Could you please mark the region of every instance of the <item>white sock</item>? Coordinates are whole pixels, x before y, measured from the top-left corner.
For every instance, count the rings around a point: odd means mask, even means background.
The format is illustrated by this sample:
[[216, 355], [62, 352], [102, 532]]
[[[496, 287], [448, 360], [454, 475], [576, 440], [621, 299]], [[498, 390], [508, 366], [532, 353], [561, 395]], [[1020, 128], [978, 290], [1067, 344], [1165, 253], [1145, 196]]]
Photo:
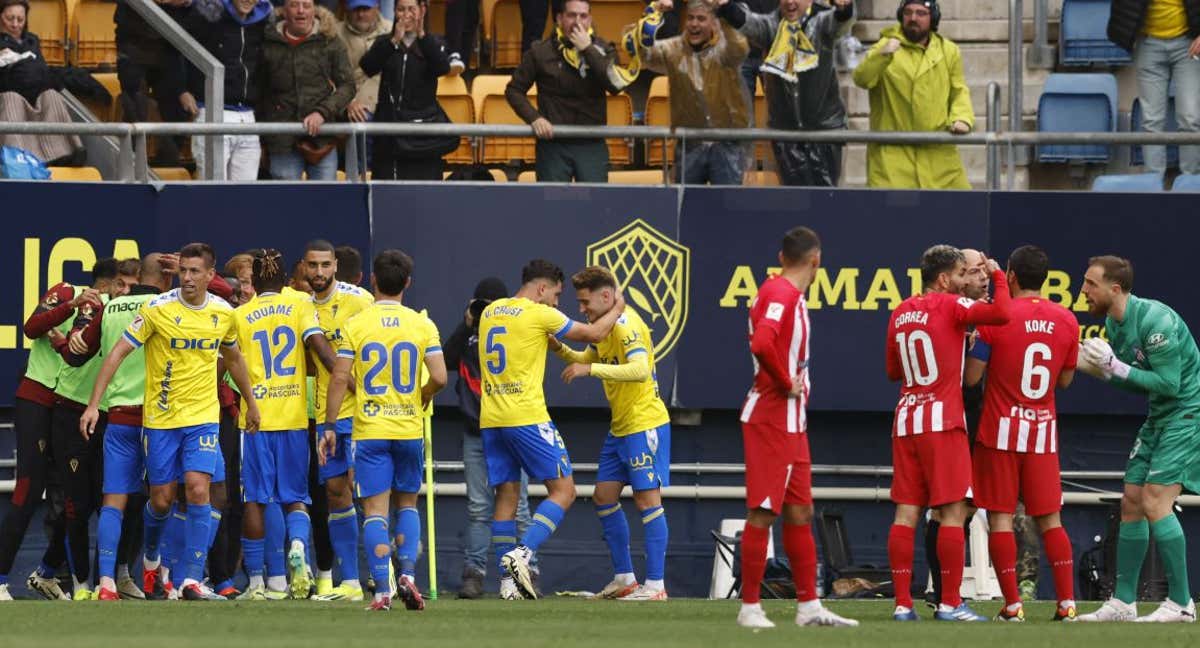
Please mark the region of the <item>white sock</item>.
[[636, 584], [636, 576], [630, 572], [628, 573], [619, 573], [614, 575], [614, 580], [622, 585], [626, 586]]
[[273, 591], [280, 592], [287, 590], [287, 582], [285, 576], [279, 575], [281, 576], [269, 576], [267, 579], [267, 588]]
[[261, 574], [249, 576], [248, 589], [251, 590], [261, 588], [265, 588], [263, 576]]
[[938, 607], [938, 611], [943, 612], [950, 612], [957, 608], [955, 608], [944, 603], [940, 603]]
[[660, 579], [654, 580], [648, 579], [644, 584], [645, 589], [656, 591], [661, 591], [665, 590], [665, 584], [664, 580]]
[[181, 589], [186, 588], [191, 585], [199, 585], [199, 582], [197, 580], [190, 578], [186, 578], [181, 585]]
[[153, 561], [150, 561], [144, 558], [143, 561], [143, 566], [144, 570], [150, 571], [155, 570], [159, 568], [161, 564], [161, 558]]
[[297, 538], [292, 540], [290, 547], [291, 551], [296, 552], [303, 553], [305, 552], [305, 548], [304, 544], [301, 540]]
[[361, 584], [359, 581], [350, 579], [352, 580], [344, 580], [340, 583], [339, 587], [344, 587], [356, 589], [361, 589]]
[[76, 579], [74, 575], [72, 575], [72, 578], [75, 592], [81, 589], [90, 589], [88, 581], [80, 581]]
[[116, 587], [114, 579], [106, 576], [102, 576], [99, 580], [99, 584], [100, 588], [109, 590], [110, 591], [115, 591]]
[[318, 570], [317, 575], [317, 579], [327, 579], [331, 581], [333, 574], [332, 570]]
[[388, 595], [382, 592], [377, 592], [374, 596], [374, 600], [377, 601], [381, 601], [388, 597]]
[[1064, 608], [1075, 607], [1075, 600], [1063, 600], [1058, 603], [1060, 609]]
[[762, 611], [761, 603], [753, 603], [751, 604], [743, 603], [740, 609], [744, 612], [757, 611]]
[[1017, 602], [1010, 605], [1006, 606], [1005, 610], [1010, 613], [1014, 613], [1021, 609], [1023, 606], [1022, 602]]
[[802, 613], [811, 614], [818, 612], [822, 607], [821, 603], [819, 599], [815, 599], [808, 601], [798, 602], [797, 607], [797, 611]]
[[166, 583], [171, 582], [170, 575], [170, 569], [164, 565], [160, 567], [161, 574], [160, 574], [162, 582]]
[[116, 574], [117, 579], [131, 578], [129, 568], [127, 564], [122, 564], [117, 567]]

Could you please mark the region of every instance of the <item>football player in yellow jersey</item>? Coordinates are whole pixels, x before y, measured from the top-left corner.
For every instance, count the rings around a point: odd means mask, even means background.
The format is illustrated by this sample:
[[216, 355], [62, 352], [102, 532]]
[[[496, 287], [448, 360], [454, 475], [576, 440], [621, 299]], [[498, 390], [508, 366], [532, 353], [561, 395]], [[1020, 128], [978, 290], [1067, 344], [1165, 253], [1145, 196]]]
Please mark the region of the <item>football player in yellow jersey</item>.
[[[358, 599], [361, 594], [358, 569], [358, 527], [351, 486], [351, 432], [356, 402], [354, 393], [348, 393], [343, 399], [340, 411], [336, 413], [338, 446], [325, 461], [318, 466], [318, 481], [325, 485], [329, 512], [327, 520], [329, 537], [340, 573], [340, 584], [330, 592], [318, 597], [322, 600]], [[332, 348], [338, 348], [345, 322], [374, 302], [371, 294], [355, 285], [336, 280], [339, 266], [334, 247], [327, 241], [315, 240], [308, 244], [303, 258], [307, 281], [313, 291], [313, 299], [320, 325]], [[318, 364], [316, 378], [315, 419], [319, 424], [325, 420], [331, 373]], [[320, 573], [317, 581], [323, 581]]]
[[[409, 610], [422, 610], [425, 604], [413, 579], [421, 529], [416, 504], [424, 473], [424, 409], [448, 381], [438, 331], [430, 319], [400, 303], [412, 277], [412, 259], [404, 252], [394, 249], [381, 251], [374, 260], [371, 280], [377, 302], [344, 324], [329, 392], [318, 459], [323, 463], [337, 448], [337, 417], [352, 380], [359, 397], [352, 434], [355, 490], [364, 507], [363, 539], [368, 561], [377, 589], [370, 610], [390, 610], [392, 593], [383, 585], [388, 582], [393, 531], [400, 570], [396, 591]], [[420, 382], [421, 366], [429, 378], [423, 386]]]
[[311, 298], [301, 293], [281, 294], [287, 277], [281, 253], [273, 249], [253, 251], [251, 273], [255, 296], [235, 310], [239, 346], [247, 350], [246, 362], [254, 396], [263, 415], [259, 433], [242, 435], [242, 485], [245, 504], [242, 542], [249, 582], [246, 598], [261, 600], [268, 598], [267, 588], [278, 594], [283, 591], [287, 582], [283, 573], [268, 573], [268, 583], [263, 583], [264, 552], [263, 506], [277, 502], [287, 510], [286, 527], [292, 598], [307, 598], [310, 584], [307, 551], [312, 526], [306, 509], [311, 502], [308, 485], [309, 455], [306, 402], [307, 366], [306, 347], [328, 371], [333, 368], [334, 354], [320, 328]]
[[[653, 345], [648, 327], [635, 311], [627, 308], [604, 340], [580, 352], [551, 339], [550, 345], [569, 364], [561, 376], [568, 385], [576, 378], [589, 375], [601, 379], [612, 410], [611, 430], [601, 451], [593, 501], [614, 566], [614, 580], [599, 593], [598, 597], [637, 601], [667, 600], [664, 579], [668, 529], [661, 498], [661, 486], [669, 486], [670, 440], [669, 414], [660, 396], [656, 377]], [[572, 276], [581, 312], [591, 321], [597, 320], [612, 309], [617, 289], [615, 277], [604, 267], [590, 266]], [[630, 485], [644, 525], [647, 561], [645, 584], [639, 587], [634, 576], [629, 546], [629, 527], [619, 501], [620, 493], [626, 484]]]
[[210, 484], [219, 456], [219, 405], [217, 397], [217, 359], [219, 354], [246, 401], [246, 430], [256, 432], [261, 419], [242, 355], [237, 346], [233, 308], [206, 291], [214, 276], [214, 252], [206, 243], [191, 243], [179, 251], [179, 288], [160, 295], [147, 303], [102, 364], [87, 407], [80, 420], [81, 431], [90, 436], [99, 418], [98, 406], [118, 366], [136, 347], [145, 346], [146, 381], [143, 416], [151, 512], [146, 518], [145, 543], [157, 548], [179, 480], [185, 483], [187, 507], [182, 595], [187, 600], [225, 599], [202, 586], [211, 519]]
[[[506, 599], [537, 598], [529, 565], [534, 552], [551, 535], [576, 497], [571, 463], [562, 439], [548, 414], [543, 391], [544, 372], [549, 337], [597, 344], [608, 336], [625, 306], [623, 298], [617, 291], [612, 309], [593, 323], [574, 322], [556, 308], [562, 291], [563, 271], [553, 263], [540, 259], [529, 262], [522, 271], [522, 285], [514, 297], [495, 300], [481, 312], [479, 331], [479, 351], [482, 368], [481, 428], [490, 486], [496, 489], [492, 540], [501, 568], [501, 596]], [[523, 468], [529, 479], [545, 483], [549, 495], [539, 505], [518, 546], [515, 517]]]

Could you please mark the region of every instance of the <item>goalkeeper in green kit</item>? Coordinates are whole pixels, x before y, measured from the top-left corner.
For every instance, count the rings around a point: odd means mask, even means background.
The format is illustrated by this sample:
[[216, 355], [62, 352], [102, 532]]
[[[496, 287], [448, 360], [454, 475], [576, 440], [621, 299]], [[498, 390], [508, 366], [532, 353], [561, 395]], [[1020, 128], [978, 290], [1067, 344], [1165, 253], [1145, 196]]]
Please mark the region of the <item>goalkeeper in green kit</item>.
[[[1189, 594], [1185, 535], [1173, 511], [1173, 504], [1183, 489], [1200, 493], [1200, 352], [1184, 320], [1166, 304], [1132, 295], [1133, 271], [1130, 262], [1114, 255], [1090, 258], [1082, 289], [1092, 315], [1104, 315], [1108, 342], [1098, 337], [1085, 340], [1081, 348], [1079, 369], [1127, 390], [1149, 395], [1149, 414], [1134, 443], [1126, 469], [1117, 554], [1116, 592], [1098, 611], [1078, 617], [1080, 622], [1135, 622], [1190, 623], [1195, 621], [1195, 606]], [[1135, 599], [1138, 581], [1151, 535], [1154, 539], [1167, 574], [1169, 597], [1155, 612], [1138, 618]]]

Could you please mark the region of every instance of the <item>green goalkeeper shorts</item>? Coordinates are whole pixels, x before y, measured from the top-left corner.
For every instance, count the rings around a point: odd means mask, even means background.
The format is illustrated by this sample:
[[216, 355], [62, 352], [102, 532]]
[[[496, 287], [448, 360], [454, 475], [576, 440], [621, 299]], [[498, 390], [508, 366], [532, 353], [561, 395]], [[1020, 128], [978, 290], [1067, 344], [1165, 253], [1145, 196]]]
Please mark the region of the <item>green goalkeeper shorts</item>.
[[1169, 485], [1180, 484], [1189, 492], [1200, 492], [1200, 421], [1188, 419], [1160, 426], [1143, 425], [1131, 451], [1123, 482], [1136, 485], [1151, 484]]

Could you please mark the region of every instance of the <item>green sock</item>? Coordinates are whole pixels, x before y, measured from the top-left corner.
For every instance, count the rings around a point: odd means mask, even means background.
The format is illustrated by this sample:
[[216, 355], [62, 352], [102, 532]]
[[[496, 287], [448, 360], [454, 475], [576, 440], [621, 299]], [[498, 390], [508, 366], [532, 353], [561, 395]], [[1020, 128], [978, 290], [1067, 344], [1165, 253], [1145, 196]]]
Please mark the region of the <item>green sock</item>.
[[1156, 544], [1158, 552], [1164, 564], [1168, 582], [1170, 599], [1180, 605], [1186, 607], [1190, 601], [1186, 549], [1186, 537], [1176, 516], [1172, 513], [1150, 525]]
[[1136, 599], [1138, 582], [1149, 543], [1149, 524], [1145, 519], [1134, 522], [1124, 522], [1120, 523], [1117, 553], [1117, 571], [1114, 597], [1125, 603], [1133, 603]]

